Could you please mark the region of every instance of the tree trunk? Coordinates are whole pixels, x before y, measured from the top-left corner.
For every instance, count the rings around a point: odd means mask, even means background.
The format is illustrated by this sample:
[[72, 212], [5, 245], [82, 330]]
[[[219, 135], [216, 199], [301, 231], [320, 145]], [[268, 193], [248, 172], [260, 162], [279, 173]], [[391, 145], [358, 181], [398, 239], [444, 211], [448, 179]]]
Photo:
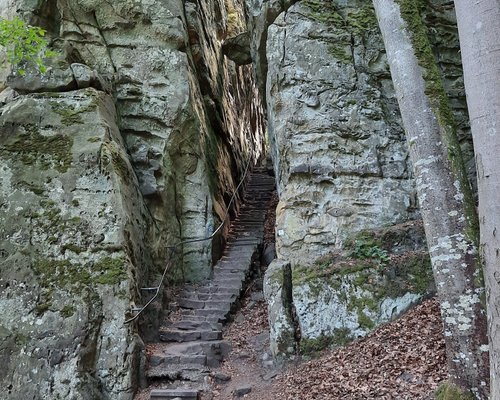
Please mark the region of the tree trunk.
[[383, 38], [404, 125], [416, 182], [419, 201], [443, 318], [449, 374], [452, 383], [463, 390], [472, 392], [479, 399], [486, 399], [488, 395], [488, 357], [486, 331], [486, 315], [482, 300], [484, 292], [481, 266], [477, 258], [478, 225], [475, 207], [454, 127], [454, 122], [424, 27], [415, 0], [373, 0]]
[[491, 400], [500, 400], [500, 197], [500, 38], [500, 0], [455, 0], [467, 99], [475, 151], [478, 177], [480, 233], [480, 245], [485, 271], [488, 317], [488, 326], [490, 342], [491, 392]]

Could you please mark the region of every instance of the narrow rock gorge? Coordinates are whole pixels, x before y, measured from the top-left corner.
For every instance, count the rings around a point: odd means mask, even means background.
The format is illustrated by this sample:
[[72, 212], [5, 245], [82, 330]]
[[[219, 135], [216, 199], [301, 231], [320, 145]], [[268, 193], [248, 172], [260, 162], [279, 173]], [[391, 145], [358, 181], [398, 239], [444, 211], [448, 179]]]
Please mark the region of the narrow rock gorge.
[[[271, 158], [279, 198], [276, 221], [276, 256], [264, 278], [264, 292], [268, 303], [272, 352], [278, 361], [326, 345], [342, 345], [399, 316], [435, 292], [403, 128], [382, 41], [371, 1], [155, 0], [0, 0], [0, 18], [19, 17], [29, 24], [44, 28], [51, 48], [57, 51], [44, 74], [31, 70], [21, 76], [0, 51], [0, 360], [0, 382], [9, 399], [132, 399], [140, 386], [145, 386], [145, 343], [155, 340], [176, 288], [209, 278], [227, 243], [230, 223], [241, 207], [243, 190], [236, 190], [248, 165], [250, 170]], [[475, 173], [452, 0], [428, 0], [425, 11], [434, 50], [451, 104], [471, 178]], [[132, 324], [124, 324], [152, 293], [142, 289], [158, 285], [167, 265], [169, 269], [158, 299]], [[212, 240], [189, 242], [210, 236], [222, 222], [222, 227]], [[189, 241], [173, 250], [170, 246]]]

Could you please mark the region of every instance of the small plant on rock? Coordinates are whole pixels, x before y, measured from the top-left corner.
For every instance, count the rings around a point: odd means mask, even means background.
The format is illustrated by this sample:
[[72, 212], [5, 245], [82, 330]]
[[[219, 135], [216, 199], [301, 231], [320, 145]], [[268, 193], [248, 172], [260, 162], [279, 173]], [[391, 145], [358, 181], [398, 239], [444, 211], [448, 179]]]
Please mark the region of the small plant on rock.
[[354, 248], [350, 255], [352, 258], [361, 259], [373, 259], [377, 261], [377, 263], [383, 265], [390, 261], [390, 257], [387, 251], [374, 244], [361, 240], [355, 240], [354, 244]]
[[11, 20], [0, 18], [0, 46], [5, 48], [7, 61], [11, 64], [14, 74], [25, 75], [28, 68], [35, 68], [42, 74], [46, 72], [46, 67], [44, 63], [44, 59], [55, 56], [55, 52], [48, 49], [48, 43], [44, 38], [46, 31], [41, 28], [28, 25], [17, 16]]

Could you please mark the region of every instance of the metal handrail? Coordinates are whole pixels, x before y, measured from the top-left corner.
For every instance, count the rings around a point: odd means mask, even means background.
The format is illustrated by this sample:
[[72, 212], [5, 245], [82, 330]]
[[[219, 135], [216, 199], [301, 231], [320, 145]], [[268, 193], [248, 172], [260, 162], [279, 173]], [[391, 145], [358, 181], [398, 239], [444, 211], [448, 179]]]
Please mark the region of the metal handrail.
[[223, 226], [229, 214], [230, 208], [238, 192], [246, 177], [252, 158], [249, 158], [241, 180], [234, 191], [226, 209], [224, 216], [216, 230], [210, 235], [202, 238], [190, 239], [165, 247], [171, 251], [167, 259], [167, 264], [164, 270], [159, 283], [156, 287], [147, 288], [151, 290], [155, 290], [155, 293], [151, 299], [143, 306], [138, 310], [136, 315], [124, 321], [124, 324], [128, 324], [138, 319], [138, 318], [144, 311], [158, 296], [166, 274], [172, 265], [172, 257], [178, 247], [185, 244], [200, 242], [210, 240], [216, 235]]

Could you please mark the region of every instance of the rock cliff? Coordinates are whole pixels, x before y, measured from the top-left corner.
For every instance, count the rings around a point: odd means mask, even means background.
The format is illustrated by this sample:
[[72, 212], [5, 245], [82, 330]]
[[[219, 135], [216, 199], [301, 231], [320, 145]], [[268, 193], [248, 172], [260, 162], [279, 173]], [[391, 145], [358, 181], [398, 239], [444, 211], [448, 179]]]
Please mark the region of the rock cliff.
[[311, 2], [298, 2], [278, 17], [268, 31], [268, 64], [267, 83], [268, 129], [280, 200], [277, 212], [277, 252], [280, 257], [299, 263], [324, 254], [334, 246], [339, 246], [349, 233], [364, 229], [397, 223], [414, 217], [416, 204], [412, 181], [408, 169], [406, 146], [397, 111], [397, 105], [391, 89], [390, 75], [383, 56], [383, 44], [378, 33], [377, 23], [369, 4], [362, 2], [341, 6], [333, 2], [329, 5]]
[[[210, 275], [213, 262], [221, 253], [227, 226], [211, 241], [184, 244], [172, 256], [167, 245], [209, 235], [226, 212], [226, 206], [247, 165], [263, 157], [265, 128], [279, 193], [276, 228], [277, 259], [266, 274], [265, 290], [270, 312], [272, 348], [275, 355], [314, 351], [323, 344], [342, 344], [393, 318], [432, 291], [422, 232], [418, 223], [418, 207], [399, 112], [380, 35], [370, 1], [318, 0], [198, 0], [194, 1], [124, 0], [0, 0], [0, 17], [19, 17], [46, 30], [51, 46], [60, 52], [44, 75], [17, 76], [3, 60], [0, 69], [0, 313], [1, 382], [11, 398], [131, 399], [140, 381], [144, 361], [143, 342], [156, 333], [161, 304], [169, 300], [169, 284], [157, 304], [137, 324], [123, 325], [133, 308], [148, 301], [148, 293], [140, 288], [157, 285], [165, 266], [171, 261], [167, 282], [199, 281]], [[429, 0], [424, 13], [466, 154], [471, 178], [474, 172], [452, 0]], [[401, 264], [402, 260], [414, 266], [418, 274]]]
[[[263, 112], [250, 66], [238, 66], [221, 52], [223, 40], [243, 32], [246, 24], [243, 4], [237, 0], [188, 2], [67, 0], [63, 1], [0, 1], [0, 15], [9, 19], [16, 14], [29, 23], [45, 28], [52, 47], [60, 51], [43, 76], [31, 71], [24, 77], [10, 75], [11, 67], [2, 61], [0, 106], [1, 212], [2, 241], [0, 255], [1, 327], [0, 344], [3, 366], [0, 380], [11, 398], [131, 399], [139, 383], [143, 356], [143, 341], [156, 332], [159, 308], [152, 307], [138, 325], [123, 325], [133, 308], [147, 302], [149, 293], [140, 288], [156, 285], [170, 257], [167, 246], [181, 241], [210, 235], [223, 216], [228, 202], [248, 162], [254, 163], [263, 155]], [[225, 229], [213, 240], [178, 247], [167, 277], [168, 282], [199, 281], [211, 273], [212, 258], [217, 258], [224, 243]], [[168, 289], [159, 298], [168, 301]]]
[[[393, 226], [419, 218], [417, 200], [401, 121], [377, 21], [370, 1], [330, 1], [305, 0], [294, 2], [248, 2], [252, 12], [253, 42], [251, 46], [259, 85], [266, 88], [265, 95], [267, 110], [269, 143], [275, 171], [279, 196], [276, 225], [276, 247], [278, 258], [266, 275], [266, 297], [269, 303], [273, 353], [294, 353], [301, 340], [318, 340], [319, 335], [329, 337], [324, 343], [337, 341], [335, 332], [344, 332], [343, 338], [361, 336], [381, 322], [386, 321], [383, 303], [394, 299], [376, 299], [373, 309], [352, 307], [352, 298], [360, 298], [364, 289], [355, 284], [360, 281], [359, 271], [342, 270], [343, 280], [332, 285], [328, 278], [338, 273], [337, 268], [316, 276], [314, 272], [333, 253], [340, 251], [350, 254], [346, 247], [359, 232]], [[475, 175], [467, 117], [453, 1], [433, 0], [426, 3], [423, 15], [431, 29], [429, 33], [455, 117], [471, 180]], [[405, 308], [422, 297], [407, 284], [408, 291], [399, 294], [407, 299]], [[358, 319], [360, 313], [371, 313], [370, 324]], [[313, 290], [310, 282], [293, 278], [302, 274], [315, 281]], [[418, 264], [429, 272], [429, 263], [423, 259]]]

